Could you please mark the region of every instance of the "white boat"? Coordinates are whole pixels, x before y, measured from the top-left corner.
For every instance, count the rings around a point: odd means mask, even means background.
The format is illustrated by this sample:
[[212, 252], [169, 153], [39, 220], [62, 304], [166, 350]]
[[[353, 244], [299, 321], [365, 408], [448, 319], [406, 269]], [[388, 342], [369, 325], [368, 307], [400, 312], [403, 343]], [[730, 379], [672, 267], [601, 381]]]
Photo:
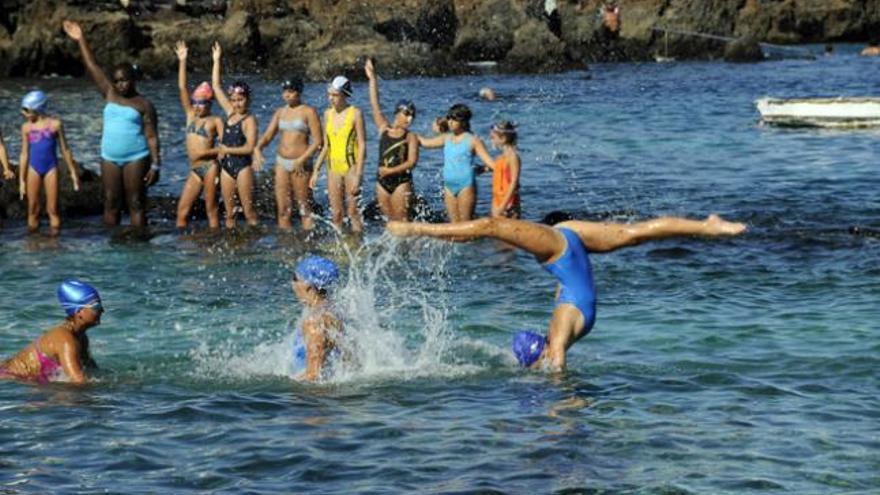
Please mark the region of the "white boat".
[[880, 98], [864, 97], [839, 97], [831, 98], [787, 99], [763, 98], [755, 102], [758, 110], [764, 123], [783, 126], [810, 127], [865, 127], [880, 126]]

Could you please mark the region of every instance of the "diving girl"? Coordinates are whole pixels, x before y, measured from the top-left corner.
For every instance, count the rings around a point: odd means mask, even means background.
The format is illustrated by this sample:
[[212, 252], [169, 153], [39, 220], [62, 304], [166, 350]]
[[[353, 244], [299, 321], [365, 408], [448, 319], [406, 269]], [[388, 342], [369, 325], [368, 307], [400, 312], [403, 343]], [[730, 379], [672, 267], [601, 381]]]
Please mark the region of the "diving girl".
[[307, 381], [316, 381], [322, 377], [331, 360], [338, 358], [339, 352], [335, 343], [342, 329], [342, 322], [334, 313], [329, 297], [339, 278], [338, 268], [331, 260], [318, 256], [309, 256], [298, 263], [293, 276], [292, 288], [295, 295], [305, 308], [304, 317], [292, 336], [292, 352], [290, 374], [292, 378]]
[[214, 42], [212, 49], [213, 64], [212, 77], [212, 87], [218, 102], [226, 114], [221, 135], [221, 145], [217, 150], [220, 163], [221, 187], [225, 210], [225, 227], [230, 229], [235, 227], [235, 197], [237, 192], [247, 224], [254, 227], [259, 223], [253, 200], [254, 170], [259, 164], [252, 165], [252, 158], [257, 140], [258, 126], [256, 118], [249, 113], [250, 89], [246, 82], [236, 81], [225, 92], [221, 83], [221, 64], [222, 50], [219, 42]]
[[393, 123], [389, 122], [382, 112], [379, 100], [378, 83], [372, 60], [368, 59], [365, 65], [365, 72], [369, 82], [369, 93], [373, 120], [380, 133], [378, 174], [376, 189], [376, 196], [381, 211], [388, 220], [408, 221], [413, 189], [413, 177], [412, 172], [418, 160], [419, 144], [417, 135], [409, 131], [416, 114], [415, 104], [409, 100], [401, 100], [396, 103]]
[[470, 132], [470, 121], [473, 114], [465, 104], [454, 104], [448, 111], [445, 118], [435, 122], [434, 131], [442, 131], [439, 135], [429, 138], [419, 137], [420, 145], [429, 148], [443, 148], [444, 152], [443, 176], [444, 182], [444, 200], [449, 221], [453, 223], [468, 221], [474, 217], [477, 196], [476, 177], [478, 169], [474, 162], [475, 154], [486, 164], [491, 163], [491, 159], [482, 140]]
[[493, 171], [492, 190], [492, 198], [491, 217], [521, 218], [521, 208], [519, 191], [520, 169], [521, 164], [517, 149], [517, 133], [516, 126], [509, 121], [500, 121], [493, 126], [490, 132], [490, 138], [494, 147], [501, 150], [501, 154], [487, 166]]
[[186, 65], [188, 52], [185, 42], [178, 41], [175, 51], [179, 61], [178, 79], [179, 99], [186, 116], [186, 148], [191, 168], [178, 202], [176, 225], [178, 229], [186, 229], [192, 207], [202, 189], [204, 190], [205, 205], [209, 228], [219, 230], [219, 211], [217, 199], [217, 182], [219, 171], [217, 160], [217, 151], [214, 147], [222, 129], [223, 120], [211, 114], [211, 105], [213, 98], [213, 91], [209, 83], [203, 81], [190, 95], [187, 85]]
[[745, 224], [726, 221], [716, 215], [711, 215], [702, 221], [666, 217], [630, 224], [601, 223], [581, 221], [567, 221], [551, 226], [502, 217], [486, 218], [455, 224], [436, 224], [389, 222], [386, 228], [391, 234], [402, 237], [433, 237], [459, 242], [486, 237], [504, 241], [533, 255], [558, 281], [556, 301], [546, 336], [527, 331], [516, 333], [513, 343], [513, 351], [520, 364], [525, 367], [547, 367], [553, 370], [565, 369], [567, 349], [590, 331], [595, 321], [596, 307], [596, 294], [589, 253], [603, 253], [652, 241], [673, 237], [697, 235], [710, 237], [739, 235], [746, 230]]
[[67, 143], [61, 120], [46, 114], [48, 100], [45, 93], [37, 89], [26, 94], [22, 101], [21, 112], [25, 119], [21, 127], [21, 152], [19, 166], [19, 185], [20, 197], [27, 197], [27, 223], [29, 231], [36, 232], [39, 227], [40, 203], [41, 190], [45, 187], [46, 209], [49, 220], [50, 235], [57, 235], [61, 224], [58, 206], [58, 193], [59, 185], [57, 151], [59, 147], [71, 178], [74, 190], [78, 192], [80, 188], [79, 178], [80, 172]]
[[362, 111], [347, 102], [352, 93], [351, 82], [343, 76], [336, 76], [327, 88], [329, 105], [324, 114], [325, 131], [323, 148], [317, 160], [309, 185], [313, 190], [317, 185], [322, 164], [326, 158], [328, 165], [328, 177], [327, 181], [328, 195], [333, 222], [338, 229], [343, 227], [343, 202], [353, 232], [358, 233], [362, 231], [363, 224], [359, 207], [360, 188], [363, 175], [363, 165], [365, 157], [365, 129]]
[[255, 162], [261, 165], [265, 161], [262, 151], [273, 139], [280, 130], [281, 135], [276, 155], [274, 177], [278, 227], [283, 230], [292, 230], [292, 198], [296, 203], [303, 230], [310, 230], [315, 227], [312, 215], [312, 200], [309, 182], [312, 171], [311, 160], [324, 143], [320, 120], [317, 111], [302, 101], [303, 82], [300, 78], [295, 77], [282, 82], [282, 95], [285, 105], [276, 110], [268, 127], [256, 146], [254, 154]]
[[83, 369], [97, 368], [89, 352], [89, 340], [86, 334], [88, 329], [99, 324], [103, 309], [100, 297], [96, 289], [88, 284], [77, 280], [68, 280], [59, 285], [57, 292], [58, 298], [67, 316], [65, 321], [49, 330], [18, 353], [0, 364], [0, 379], [15, 379], [43, 384], [58, 380], [66, 380], [76, 384], [85, 383], [86, 379]]
[[161, 164], [159, 136], [157, 130], [157, 113], [152, 103], [136, 90], [136, 71], [130, 64], [117, 65], [112, 74], [112, 82], [98, 65], [78, 23], [67, 20], [62, 23], [65, 33], [77, 43], [86, 69], [105, 100], [101, 148], [101, 172], [104, 194], [104, 222], [108, 225], [119, 225], [120, 213], [123, 196], [130, 215], [132, 227], [145, 227], [146, 189], [158, 181]]

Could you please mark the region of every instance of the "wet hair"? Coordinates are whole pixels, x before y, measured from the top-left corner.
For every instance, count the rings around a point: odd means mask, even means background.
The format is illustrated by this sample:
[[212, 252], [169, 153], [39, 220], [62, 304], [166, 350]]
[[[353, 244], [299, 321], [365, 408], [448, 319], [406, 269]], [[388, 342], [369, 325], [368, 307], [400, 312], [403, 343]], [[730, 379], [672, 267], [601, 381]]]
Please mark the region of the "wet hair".
[[416, 106], [412, 100], [408, 100], [402, 99], [397, 102], [395, 108], [395, 114], [406, 111], [414, 118], [416, 117]]
[[245, 81], [237, 80], [232, 83], [228, 88], [227, 93], [232, 94], [243, 94], [246, 98], [250, 98], [251, 91], [249, 86]]
[[492, 128], [492, 132], [496, 133], [503, 136], [506, 144], [516, 145], [518, 138], [516, 127], [516, 124], [508, 120], [502, 120], [495, 123]]
[[470, 121], [472, 117], [472, 113], [468, 106], [460, 103], [451, 106], [448, 111], [446, 116], [447, 120], [453, 120], [460, 122], [465, 131], [470, 131]]
[[281, 85], [283, 90], [290, 90], [302, 93], [304, 86], [303, 80], [298, 76], [294, 76], [283, 81]]
[[565, 221], [573, 220], [574, 217], [569, 213], [564, 211], [555, 210], [545, 215], [541, 221], [541, 223], [552, 226]]
[[121, 63], [114, 66], [112, 75], [113, 75], [115, 80], [115, 73], [121, 72], [127, 80], [134, 81], [139, 80], [142, 74], [138, 66], [134, 64], [128, 63]]

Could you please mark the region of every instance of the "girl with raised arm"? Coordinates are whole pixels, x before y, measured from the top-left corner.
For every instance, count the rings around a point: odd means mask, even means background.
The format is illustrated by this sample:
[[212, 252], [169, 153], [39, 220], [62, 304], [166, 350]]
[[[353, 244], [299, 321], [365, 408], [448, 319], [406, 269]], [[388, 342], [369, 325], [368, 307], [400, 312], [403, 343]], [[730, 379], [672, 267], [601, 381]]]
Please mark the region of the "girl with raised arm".
[[217, 152], [214, 145], [222, 130], [223, 120], [211, 114], [211, 107], [213, 92], [209, 83], [203, 81], [190, 95], [187, 85], [186, 65], [188, 52], [185, 42], [179, 41], [176, 46], [176, 53], [179, 61], [178, 84], [180, 103], [186, 115], [186, 148], [191, 167], [178, 203], [176, 227], [180, 229], [186, 228], [191, 209], [200, 192], [204, 189], [205, 205], [209, 228], [219, 229], [219, 212], [216, 193], [219, 168], [216, 160]]
[[323, 144], [320, 120], [316, 110], [302, 101], [303, 83], [300, 78], [295, 77], [282, 82], [282, 95], [285, 105], [277, 109], [267, 129], [257, 144], [254, 155], [257, 163], [262, 164], [264, 160], [262, 149], [268, 145], [280, 130], [281, 135], [276, 155], [274, 177], [278, 227], [284, 230], [292, 229], [291, 215], [292, 211], [291, 190], [304, 230], [311, 230], [314, 226], [311, 207], [311, 194], [309, 183], [312, 171], [311, 159]]
[[453, 223], [471, 220], [474, 216], [477, 197], [476, 176], [478, 169], [474, 162], [474, 157], [478, 156], [487, 166], [492, 163], [483, 141], [469, 130], [472, 113], [465, 104], [454, 104], [448, 111], [445, 118], [435, 121], [434, 130], [442, 132], [438, 135], [430, 138], [419, 137], [420, 145], [427, 148], [443, 148], [444, 152], [443, 176], [444, 182], [444, 200], [449, 221]]
[[380, 133], [378, 174], [376, 190], [377, 201], [383, 214], [389, 220], [408, 221], [413, 187], [413, 178], [412, 171], [418, 160], [419, 144], [417, 135], [408, 131], [416, 115], [416, 106], [411, 100], [401, 100], [396, 103], [393, 123], [389, 122], [382, 113], [379, 98], [377, 79], [372, 61], [368, 59], [365, 66], [366, 75], [369, 81], [369, 93], [373, 120]]
[[27, 215], [28, 229], [32, 232], [38, 231], [39, 225], [41, 190], [45, 188], [46, 209], [49, 219], [50, 235], [58, 235], [61, 223], [58, 208], [58, 190], [59, 186], [57, 150], [59, 145], [71, 178], [74, 190], [79, 191], [79, 169], [67, 144], [61, 120], [47, 115], [46, 110], [48, 99], [44, 92], [36, 90], [28, 93], [22, 101], [21, 111], [26, 121], [21, 125], [21, 136], [22, 142], [19, 166], [19, 189], [21, 197], [27, 197], [28, 208]]
[[[235, 225], [235, 197], [237, 192], [248, 225], [255, 226], [259, 223], [253, 201], [254, 171], [252, 165], [252, 158], [257, 142], [258, 125], [255, 117], [249, 113], [250, 89], [246, 82], [236, 81], [228, 89], [228, 97], [221, 84], [221, 62], [222, 52], [220, 44], [215, 42], [212, 49], [213, 62], [212, 79], [212, 86], [218, 102], [226, 114], [226, 119], [223, 123], [221, 146], [217, 149], [221, 168], [221, 186], [225, 210], [225, 226], [233, 229]], [[261, 164], [254, 164], [258, 168]]]
[[112, 74], [112, 82], [97, 64], [79, 24], [72, 21], [63, 21], [63, 28], [67, 35], [77, 42], [86, 69], [105, 100], [101, 148], [101, 171], [104, 194], [104, 222], [108, 225], [119, 225], [123, 196], [130, 215], [132, 227], [145, 227], [146, 188], [158, 181], [161, 164], [159, 137], [157, 130], [157, 113], [152, 103], [136, 90], [136, 71], [130, 64], [117, 65]]
[[328, 165], [327, 183], [329, 200], [333, 223], [339, 228], [343, 227], [344, 207], [350, 222], [352, 231], [357, 233], [362, 231], [363, 224], [359, 207], [359, 202], [365, 155], [365, 129], [362, 111], [347, 102], [352, 93], [351, 82], [343, 76], [336, 76], [328, 87], [328, 99], [330, 103], [324, 114], [325, 129], [324, 146], [317, 160], [310, 182], [310, 187], [314, 189], [317, 185], [322, 164], [326, 158]]
[[744, 224], [726, 221], [715, 214], [701, 221], [666, 217], [630, 224], [601, 223], [581, 221], [565, 221], [552, 226], [501, 217], [481, 219], [453, 224], [434, 224], [389, 222], [386, 229], [394, 235], [404, 237], [433, 237], [459, 242], [487, 237], [503, 241], [532, 254], [558, 281], [556, 302], [546, 337], [527, 330], [514, 335], [513, 351], [520, 364], [526, 367], [548, 367], [554, 370], [565, 369], [567, 349], [590, 331], [595, 321], [596, 305], [596, 294], [589, 254], [610, 252], [621, 248], [673, 237], [698, 235], [710, 237], [738, 235], [747, 229]]

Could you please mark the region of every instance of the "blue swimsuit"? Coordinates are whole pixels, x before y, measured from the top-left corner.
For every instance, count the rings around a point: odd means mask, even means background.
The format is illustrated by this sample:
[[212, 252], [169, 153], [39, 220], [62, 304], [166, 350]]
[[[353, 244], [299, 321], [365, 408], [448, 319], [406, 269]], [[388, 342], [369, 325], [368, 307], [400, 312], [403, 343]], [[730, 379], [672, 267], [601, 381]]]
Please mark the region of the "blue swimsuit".
[[103, 131], [101, 145], [101, 155], [103, 159], [120, 167], [132, 162], [148, 157], [150, 153], [143, 128], [143, 118], [139, 111], [130, 106], [116, 104], [109, 101], [104, 108], [103, 117]]
[[561, 287], [556, 305], [564, 303], [572, 304], [583, 314], [585, 321], [585, 331], [583, 335], [588, 334], [595, 322], [596, 304], [595, 286], [587, 248], [576, 233], [565, 227], [556, 229], [565, 237], [567, 245], [564, 252], [560, 258], [554, 262], [544, 264], [544, 268], [557, 278]]
[[56, 133], [49, 128], [45, 127], [40, 129], [32, 129], [28, 131], [29, 157], [29, 165], [40, 177], [44, 177], [51, 171], [57, 167], [57, 142]]
[[446, 139], [444, 143], [444, 155], [443, 176], [445, 187], [452, 195], [457, 196], [465, 189], [475, 184], [475, 171], [473, 163], [473, 154], [471, 147], [472, 135], [468, 133], [456, 145], [451, 137]]

